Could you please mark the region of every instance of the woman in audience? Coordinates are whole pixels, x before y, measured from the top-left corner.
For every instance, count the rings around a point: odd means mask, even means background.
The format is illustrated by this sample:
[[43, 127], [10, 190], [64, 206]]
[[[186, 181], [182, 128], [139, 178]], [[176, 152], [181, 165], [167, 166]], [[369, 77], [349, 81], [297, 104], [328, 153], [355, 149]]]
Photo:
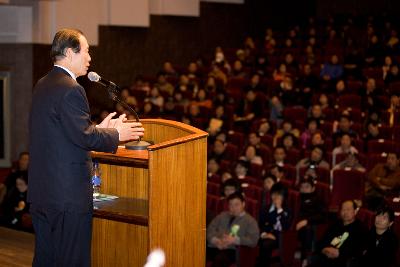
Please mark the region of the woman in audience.
[[332, 166], [336, 166], [336, 161], [337, 155], [342, 154], [356, 154], [359, 152], [358, 151], [351, 143], [351, 138], [349, 134], [345, 133], [341, 135], [340, 142], [340, 146], [334, 148], [332, 152]]
[[241, 156], [240, 159], [248, 162], [252, 164], [263, 165], [263, 159], [257, 154], [257, 150], [255, 146], [249, 144], [245, 150], [245, 155]]
[[22, 220], [23, 216], [29, 214], [29, 204], [27, 201], [28, 184], [26, 175], [21, 175], [16, 179], [15, 184], [15, 188], [7, 194], [6, 198], [4, 202], [4, 216], [6, 224], [12, 227], [18, 228], [23, 227]]
[[300, 208], [297, 222], [295, 228], [298, 233], [298, 239], [300, 242], [301, 250], [300, 248], [302, 262], [302, 266], [307, 266], [307, 254], [312, 252], [312, 248], [315, 244], [316, 240], [315, 232], [317, 224], [321, 224], [324, 220], [325, 213], [324, 207], [324, 203], [318, 196], [315, 191], [316, 180], [310, 178], [302, 179], [299, 184], [300, 186]]
[[393, 210], [385, 206], [381, 206], [376, 212], [375, 221], [374, 225], [371, 230], [368, 237], [365, 250], [362, 257], [360, 266], [365, 267], [390, 267], [395, 262], [398, 243], [398, 237], [393, 233], [392, 228], [395, 217]]
[[261, 235], [259, 244], [260, 246], [259, 261], [258, 266], [262, 267], [269, 266], [272, 252], [274, 249], [278, 248], [280, 240], [280, 235], [282, 231], [286, 230], [290, 227], [291, 219], [291, 214], [287, 207], [286, 202], [287, 190], [281, 183], [277, 183], [272, 186], [270, 193], [271, 197], [271, 203], [269, 207], [261, 212], [259, 222]]

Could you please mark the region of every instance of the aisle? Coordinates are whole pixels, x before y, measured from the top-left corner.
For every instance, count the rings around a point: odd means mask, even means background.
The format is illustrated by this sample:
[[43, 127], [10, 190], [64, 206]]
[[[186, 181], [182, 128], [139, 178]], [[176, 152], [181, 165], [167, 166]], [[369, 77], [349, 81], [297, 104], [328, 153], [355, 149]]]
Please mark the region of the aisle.
[[0, 266], [5, 267], [25, 267], [31, 266], [32, 262], [34, 246], [34, 235], [30, 233], [23, 232], [10, 229], [2, 227], [0, 227]]

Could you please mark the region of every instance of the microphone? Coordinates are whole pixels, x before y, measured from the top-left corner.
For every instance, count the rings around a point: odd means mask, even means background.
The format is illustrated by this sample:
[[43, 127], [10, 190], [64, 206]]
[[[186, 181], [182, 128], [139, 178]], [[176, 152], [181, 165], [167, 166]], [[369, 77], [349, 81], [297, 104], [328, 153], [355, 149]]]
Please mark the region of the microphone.
[[[120, 93], [119, 87], [114, 83], [111, 81], [106, 80], [101, 78], [102, 77], [95, 72], [89, 72], [87, 76], [90, 81], [99, 83], [104, 86], [105, 86], [108, 92], [110, 98], [120, 104], [126, 109], [132, 113], [135, 117], [137, 122], [140, 122], [139, 117], [136, 111], [129, 105], [124, 101], [119, 98], [118, 96]], [[145, 141], [142, 141], [140, 137], [138, 141], [132, 141], [125, 144], [125, 148], [131, 150], [146, 150], [149, 145], [153, 144]]]
[[96, 82], [106, 87], [111, 86], [109, 85], [117, 87], [116, 84], [111, 81], [106, 80], [101, 77], [100, 75], [95, 72], [89, 72], [88, 75], [88, 79], [93, 82]]

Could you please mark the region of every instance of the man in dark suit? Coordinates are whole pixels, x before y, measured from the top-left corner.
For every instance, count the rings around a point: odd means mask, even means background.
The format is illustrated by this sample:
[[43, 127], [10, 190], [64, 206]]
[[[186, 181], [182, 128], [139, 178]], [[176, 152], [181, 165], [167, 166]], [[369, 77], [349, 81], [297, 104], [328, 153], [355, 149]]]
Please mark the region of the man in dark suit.
[[36, 236], [33, 266], [53, 267], [77, 267], [90, 266], [93, 199], [90, 175], [92, 164], [89, 151], [116, 152], [119, 141], [124, 141], [137, 139], [142, 136], [144, 130], [139, 123], [127, 123], [124, 114], [117, 119], [111, 119], [116, 113], [111, 113], [103, 122], [96, 126], [92, 125], [90, 118], [88, 101], [83, 87], [76, 82], [76, 78], [86, 74], [91, 60], [89, 53], [89, 45], [81, 31], [69, 29], [63, 29], [56, 33], [51, 50], [54, 67], [48, 74], [39, 80], [34, 89], [30, 119], [30, 145], [31, 161], [29, 167], [29, 183], [28, 200], [31, 204], [31, 213]]

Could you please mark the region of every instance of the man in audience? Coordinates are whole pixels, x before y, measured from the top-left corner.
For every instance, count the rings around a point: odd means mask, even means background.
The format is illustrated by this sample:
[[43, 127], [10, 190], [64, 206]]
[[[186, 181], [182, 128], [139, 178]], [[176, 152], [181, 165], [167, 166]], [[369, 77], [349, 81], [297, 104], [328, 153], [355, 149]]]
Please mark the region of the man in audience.
[[6, 177], [4, 184], [0, 183], [0, 204], [2, 203], [4, 198], [7, 194], [7, 192], [8, 192], [12, 191], [15, 187], [17, 178], [23, 176], [28, 177], [27, 173], [29, 162], [29, 153], [27, 152], [21, 152], [19, 156], [17, 168], [12, 170], [10, 174]]
[[349, 267], [358, 266], [357, 261], [361, 256], [365, 246], [366, 236], [367, 231], [365, 227], [356, 217], [358, 210], [357, 204], [353, 200], [348, 200], [341, 203], [340, 218], [336, 223], [329, 227], [321, 241], [319, 253], [312, 261], [311, 267]]
[[336, 166], [337, 162], [336, 159], [339, 154], [350, 154], [348, 153], [354, 154], [358, 153], [358, 151], [353, 145], [352, 147], [351, 140], [352, 142], [350, 135], [347, 133], [343, 133], [341, 137], [340, 138], [340, 146], [335, 147], [332, 152], [332, 166]]
[[357, 133], [351, 129], [352, 122], [349, 116], [347, 115], [342, 114], [339, 119], [339, 123], [335, 121], [334, 126], [334, 132], [332, 136], [332, 141], [334, 145], [336, 145], [343, 134], [347, 134], [352, 138], [357, 138]]
[[366, 250], [363, 253], [363, 254], [360, 266], [365, 267], [388, 267], [392, 266], [396, 259], [396, 255], [398, 244], [398, 238], [391, 229], [391, 225], [392, 226], [395, 219], [395, 214], [388, 206], [383, 206], [378, 209], [375, 217], [375, 221], [374, 226], [371, 230], [367, 240]]
[[212, 266], [219, 267], [229, 267], [232, 263], [237, 263], [236, 246], [241, 246], [256, 247], [259, 235], [259, 229], [256, 220], [245, 211], [245, 198], [239, 193], [233, 193], [228, 197], [229, 207], [229, 211], [225, 211], [221, 213], [215, 218], [211, 222], [207, 229], [207, 260], [213, 262]]
[[229, 160], [231, 159], [231, 155], [228, 155], [225, 150], [226, 150], [226, 148], [227, 144], [221, 140], [217, 139], [214, 141], [213, 148], [213, 149], [210, 155], [209, 154], [209, 158], [215, 158], [219, 161], [221, 162], [223, 160]]
[[374, 168], [368, 173], [366, 187], [366, 198], [368, 205], [371, 209], [375, 209], [384, 201], [384, 197], [392, 195], [398, 196], [398, 194], [400, 187], [400, 172], [399, 159], [397, 153], [388, 153], [386, 163], [380, 163], [376, 164]]
[[295, 228], [298, 232], [298, 240], [300, 241], [302, 265], [305, 266], [307, 262], [307, 253], [312, 251], [312, 245], [316, 243], [315, 236], [315, 231], [316, 225], [322, 223], [324, 220], [324, 209], [323, 202], [318, 196], [315, 191], [315, 186], [316, 180], [312, 179], [302, 179], [300, 182], [300, 209], [297, 222]]
[[296, 166], [296, 186], [299, 182], [300, 178], [300, 170], [303, 168], [307, 168], [306, 175], [311, 176], [315, 178], [317, 177], [316, 170], [317, 167], [328, 169], [328, 171], [330, 167], [328, 162], [327, 162], [323, 159], [324, 153], [324, 149], [320, 146], [315, 146], [311, 151], [310, 157], [305, 158], [301, 160], [300, 160]]

